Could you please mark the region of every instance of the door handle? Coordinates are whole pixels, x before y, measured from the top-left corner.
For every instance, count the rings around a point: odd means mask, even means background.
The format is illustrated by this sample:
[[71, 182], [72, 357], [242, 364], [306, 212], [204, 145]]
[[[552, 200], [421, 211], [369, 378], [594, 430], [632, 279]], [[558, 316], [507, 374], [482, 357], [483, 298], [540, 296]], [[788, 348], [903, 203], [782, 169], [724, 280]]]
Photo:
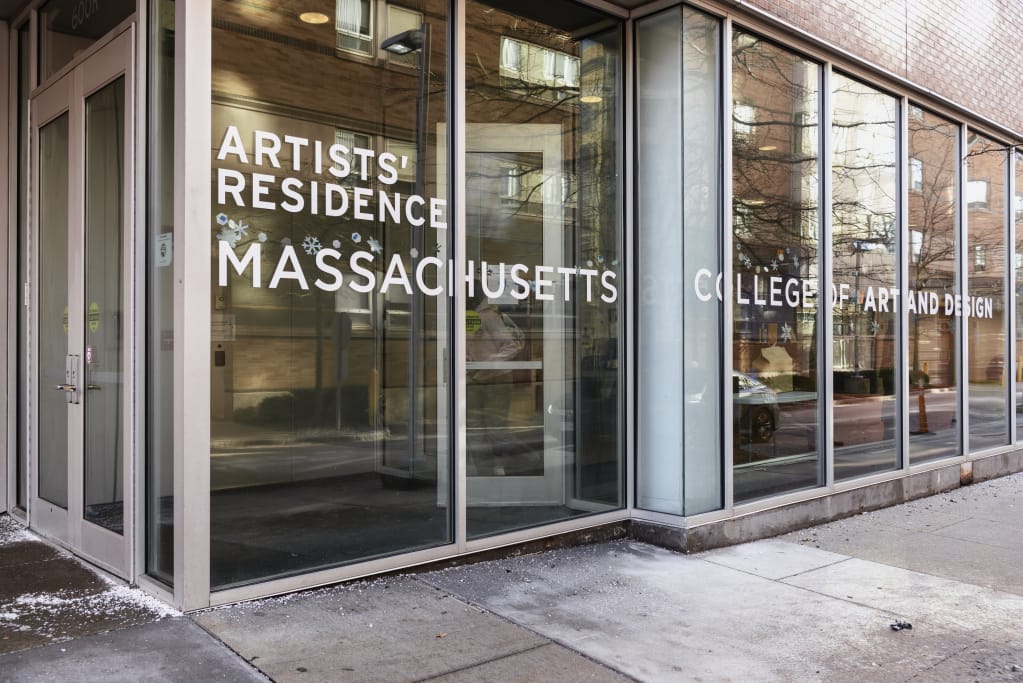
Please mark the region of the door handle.
[[67, 393], [74, 393], [77, 389], [76, 385], [64, 383], [66, 384], [60, 384], [56, 385], [55, 389], [59, 391], [63, 391]]
[[94, 384], [88, 384], [87, 387], [88, 390], [97, 390], [95, 391], [101, 390], [101, 386]]

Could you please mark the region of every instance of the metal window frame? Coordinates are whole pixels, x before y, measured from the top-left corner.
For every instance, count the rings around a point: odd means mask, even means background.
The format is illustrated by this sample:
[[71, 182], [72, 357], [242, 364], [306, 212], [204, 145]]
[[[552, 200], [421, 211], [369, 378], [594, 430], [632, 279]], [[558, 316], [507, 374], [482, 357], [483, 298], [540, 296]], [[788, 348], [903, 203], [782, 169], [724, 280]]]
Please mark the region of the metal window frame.
[[209, 151], [212, 147], [211, 121], [212, 115], [212, 4], [210, 0], [179, 1], [175, 5], [174, 142], [174, 231], [178, 258], [174, 259], [174, 370], [173, 428], [174, 448], [174, 605], [183, 610], [194, 610], [210, 605], [210, 374], [208, 370], [212, 321], [208, 313], [211, 291], [208, 231], [187, 229], [209, 223], [212, 201], [209, 186]]
[[[909, 283], [909, 193], [912, 184], [909, 152], [909, 117], [910, 105], [908, 97], [904, 95], [898, 98], [898, 118], [897, 202], [898, 229], [897, 246], [897, 280], [896, 285], [900, 292], [908, 291]], [[910, 385], [908, 381], [909, 347], [909, 315], [907, 306], [903, 305], [899, 307], [896, 333], [898, 341], [896, 352], [896, 365], [899, 369], [895, 383], [897, 395], [897, 424], [899, 465], [897, 469], [903, 476], [908, 475], [910, 465], [909, 448], [910, 438], [909, 417]]]
[[[912, 465], [908, 457], [908, 387], [901, 386], [902, 466], [900, 470], [834, 483], [829, 424], [823, 431], [828, 470], [826, 486], [735, 505], [731, 430], [722, 428], [724, 500], [722, 509], [687, 517], [635, 510], [635, 444], [634, 287], [625, 288], [623, 402], [626, 507], [621, 510], [467, 542], [465, 444], [465, 396], [453, 389], [454, 481], [454, 544], [213, 593], [209, 589], [209, 383], [207, 370], [210, 333], [207, 311], [211, 285], [209, 259], [195, 257], [175, 259], [174, 406], [174, 523], [175, 581], [173, 595], [163, 585], [139, 575], [139, 585], [186, 610], [320, 585], [446, 558], [476, 550], [495, 548], [629, 519], [643, 519], [695, 525], [827, 496], [831, 494], [1012, 450], [1019, 432], [1012, 419], [1009, 446], [969, 455], [967, 415], [963, 412], [968, 390], [963, 375], [967, 346], [962, 326], [958, 324], [957, 373], [963, 386], [958, 403], [961, 429], [960, 453], [953, 457]], [[734, 297], [732, 263], [731, 160], [730, 149], [731, 70], [730, 49], [733, 20], [786, 48], [818, 60], [823, 75], [840, 61], [843, 70], [873, 84], [894, 83], [902, 102], [900, 118], [900, 227], [899, 288], [906, 288], [908, 268], [905, 240], [908, 228], [905, 173], [908, 96], [924, 96], [928, 106], [959, 126], [958, 153], [964, 159], [966, 118], [1009, 138], [1016, 134], [950, 102], [937, 101], [904, 79], [876, 69], [854, 55], [838, 53], [751, 6], [731, 10], [705, 0], [687, 3], [721, 19], [722, 178], [721, 183], [722, 246], [725, 302]], [[175, 72], [174, 220], [178, 254], [204, 254], [208, 247], [205, 232], [189, 233], [184, 226], [206, 223], [209, 215], [210, 79], [212, 1], [175, 2], [177, 68]], [[625, 20], [622, 58], [623, 132], [634, 123], [634, 18], [679, 5], [675, 0], [660, 0], [630, 12], [598, 0], [585, 3]], [[465, 151], [464, 98], [455, 95], [449, 121], [452, 128], [450, 158], [454, 219], [465, 224], [464, 157]], [[623, 134], [623, 263], [628, 274], [634, 254], [634, 139]], [[452, 0], [450, 18], [449, 78], [452, 92], [465, 92], [465, 1]], [[964, 167], [956, 170], [958, 292], [965, 291], [966, 208], [962, 198]], [[1017, 159], [1010, 153], [1007, 210], [1007, 262], [1013, 269], [1006, 282], [1016, 283], [1012, 249], [1015, 227], [1012, 211]], [[730, 332], [734, 323], [732, 305], [722, 306], [722, 369], [726, 378], [731, 374], [733, 343]], [[823, 85], [819, 96], [820, 156], [827, 154], [828, 92]], [[456, 230], [455, 252], [456, 276], [464, 276], [465, 234]], [[465, 364], [461, 354], [452, 353], [453, 388], [465, 384]], [[10, 499], [12, 461], [9, 457], [0, 475], [0, 490]], [[5, 437], [9, 445], [14, 433], [10, 392], [7, 388]], [[136, 78], [144, 85], [144, 37], [140, 36]], [[1015, 350], [1016, 309], [1011, 306], [1007, 349]], [[9, 369], [13, 361], [9, 331], [0, 347]], [[18, 291], [6, 283], [7, 310], [18, 304]], [[454, 348], [465, 348], [464, 328], [455, 325]], [[822, 163], [819, 171], [823, 198], [831, 169]], [[731, 401], [723, 401], [722, 424], [732, 424]], [[453, 320], [464, 314], [465, 301], [455, 296]], [[830, 306], [821, 324], [825, 339], [831, 334]], [[10, 197], [11, 164], [0, 175]], [[145, 368], [139, 370], [139, 396], [145, 396]], [[136, 282], [136, 299], [145, 308], [144, 288]], [[829, 205], [821, 201], [821, 221], [830, 221]], [[0, 245], [0, 260], [12, 258], [9, 246]], [[899, 350], [903, 365], [909, 356], [905, 338]], [[140, 173], [150, 160], [138, 148]], [[831, 277], [821, 260], [821, 284]], [[8, 201], [9, 230], [17, 227]], [[12, 50], [9, 23], [7, 39], [0, 49]], [[140, 117], [147, 113], [148, 101], [135, 109]], [[899, 319], [902, 331], [907, 330], [904, 306]], [[823, 305], [828, 306], [828, 291], [821, 285]], [[137, 15], [143, 27], [146, 16], [141, 5]], [[136, 527], [142, 535], [147, 531], [144, 521]], [[137, 211], [144, 213], [144, 198], [137, 203]], [[826, 398], [834, 388], [826, 378]], [[134, 510], [137, 520], [144, 504]]]
[[734, 218], [732, 208], [733, 184], [732, 113], [734, 102], [732, 83], [733, 25], [731, 17], [722, 17], [720, 57], [721, 91], [721, 135], [722, 155], [719, 203], [723, 234], [721, 241], [721, 270], [723, 277], [721, 322], [722, 354], [721, 359], [722, 383], [721, 396], [723, 491], [723, 514], [733, 515], [736, 507], [734, 497], [734, 430], [726, 426], [734, 425], [734, 403], [730, 398], [732, 394], [731, 380], [734, 370], [734, 320], [735, 316], [734, 291], [735, 278], [733, 264], [734, 242]]
[[[1007, 145], [1004, 139], [963, 121], [960, 127], [960, 176], [958, 197], [960, 204], [959, 218], [961, 225], [962, 248], [959, 254], [959, 269], [962, 282], [960, 295], [969, 297], [969, 265], [974, 261], [968, 242], [969, 234], [969, 209], [965, 194], [969, 179], [969, 135], [976, 132], [995, 144], [1006, 147], [1001, 152], [1004, 156], [1003, 186], [1005, 194], [1002, 213], [1002, 231], [1005, 247], [1001, 264], [1005, 271], [1002, 276], [1004, 317], [1003, 322], [1005, 369], [1014, 372], [1016, 353], [1020, 352], [1015, 343], [1014, 237], [1015, 231], [1013, 207], [1015, 199], [1014, 190], [1014, 145]], [[1015, 375], [1008, 375], [1003, 394], [1006, 410], [1007, 443], [974, 451], [969, 445], [969, 376], [969, 335], [967, 331], [970, 318], [963, 316], [957, 324], [962, 340], [961, 368], [960, 376], [964, 383], [961, 412], [963, 435], [962, 449], [963, 461], [968, 462], [1016, 450], [1015, 388]]]
[[1005, 363], [1006, 417], [1009, 421], [1008, 430], [1009, 446], [1015, 445], [1017, 436], [1016, 401], [1015, 395], [1016, 383], [1016, 355], [1017, 351], [1015, 343], [1016, 317], [1015, 262], [1014, 255], [1016, 246], [1015, 237], [1015, 217], [1014, 213], [1016, 184], [1015, 179], [1015, 166], [1016, 156], [1014, 147], [1010, 146], [1006, 151], [1005, 218], [1005, 247], [1003, 258], [1005, 272], [1003, 278], [1004, 293], [1003, 298], [1003, 306], [1005, 321]]
[[11, 126], [11, 121], [17, 121], [16, 74], [19, 64], [15, 50], [18, 41], [10, 38], [16, 30], [7, 21], [0, 21], [0, 54], [7, 55], [7, 67], [0, 71], [0, 131], [0, 159], [7, 159], [7, 163], [0, 166], [0, 216], [6, 216], [8, 229], [4, 239], [0, 239], [0, 263], [6, 263], [6, 275], [0, 282], [0, 300], [6, 303], [7, 313], [3, 330], [0, 334], [0, 377], [5, 388], [0, 394], [0, 415], [4, 416], [0, 431], [0, 443], [4, 443], [6, 456], [0, 464], [0, 512], [15, 508], [16, 498], [17, 428], [15, 411], [17, 400], [16, 378], [17, 366], [15, 358], [18, 331], [16, 302], [13, 293], [17, 288], [17, 242], [16, 235], [17, 223], [16, 214], [17, 198], [16, 194], [17, 156], [9, 153], [10, 148], [17, 149], [16, 126]]
[[619, 502], [626, 513], [634, 507], [636, 499], [636, 458], [638, 454], [635, 407], [637, 382], [635, 345], [636, 307], [635, 288], [632, 284], [635, 271], [634, 262], [638, 251], [635, 247], [637, 208], [634, 201], [636, 166], [638, 147], [635, 133], [638, 107], [634, 96], [638, 81], [636, 67], [635, 21], [629, 18], [620, 25], [621, 58], [619, 64], [619, 109], [616, 152], [619, 156], [622, 174], [617, 188], [620, 194], [619, 208], [621, 221], [618, 240], [620, 270], [621, 304], [623, 310], [619, 312], [618, 369], [618, 406], [616, 411], [620, 432], [618, 441], [619, 461]]
[[[29, 518], [28, 500], [29, 490], [25, 491], [26, 507], [18, 508], [17, 490], [19, 397], [16, 383], [19, 361], [18, 314], [24, 303], [24, 291], [18, 282], [19, 235], [18, 214], [20, 185], [17, 154], [10, 154], [10, 150], [17, 150], [19, 139], [18, 121], [19, 81], [19, 41], [16, 36], [23, 28], [28, 27], [30, 55], [35, 50], [34, 11], [27, 7], [11, 21], [5, 24], [4, 47], [0, 52], [8, 54], [8, 66], [1, 78], [6, 84], [3, 97], [7, 100], [0, 110], [0, 120], [4, 127], [4, 142], [7, 162], [0, 170], [0, 187], [4, 197], [0, 202], [0, 214], [6, 217], [3, 243], [0, 247], [0, 261], [7, 264], [6, 276], [0, 285], [7, 312], [7, 327], [0, 344], [0, 352], [7, 380], [0, 398], [0, 412], [4, 417], [4, 429], [0, 433], [7, 454], [0, 466], [0, 511], [6, 511], [23, 523], [28, 524]], [[32, 89], [35, 77], [35, 60], [30, 60], [28, 91]], [[24, 479], [30, 480], [30, 460], [26, 450]], [[28, 124], [26, 119], [24, 133], [27, 146]], [[27, 179], [28, 171], [27, 166], [24, 170]]]
[[[966, 189], [968, 181], [968, 157], [969, 149], [968, 138], [969, 130], [965, 122], [958, 121], [957, 158], [958, 159], [955, 191], [957, 224], [956, 228], [957, 250], [956, 258], [957, 296], [961, 297], [969, 294], [969, 276], [968, 272], [969, 252], [967, 241], [969, 236], [968, 219], [969, 210], [966, 200]], [[971, 452], [970, 443], [970, 419], [969, 402], [970, 392], [968, 372], [969, 368], [969, 344], [968, 323], [966, 317], [959, 317], [956, 321], [956, 336], [959, 344], [957, 359], [959, 365], [957, 375], [960, 385], [958, 412], [960, 428], [960, 449], [959, 456], [968, 456]]]
[[[204, 232], [192, 233], [179, 227], [176, 231], [175, 289], [174, 512], [174, 605], [186, 611], [323, 585], [426, 563], [627, 520], [633, 496], [626, 485], [632, 478], [632, 454], [623, 438], [626, 500], [622, 509], [468, 541], [466, 514], [466, 432], [457, 426], [465, 423], [465, 395], [457, 388], [464, 385], [466, 374], [464, 354], [456, 352], [465, 345], [465, 328], [455, 324], [451, 357], [453, 420], [450, 426], [453, 446], [453, 543], [427, 549], [216, 591], [210, 589], [209, 381], [207, 372], [210, 332], [207, 305], [211, 291], [209, 259], [197, 257], [208, 249]], [[175, 69], [174, 225], [204, 224], [212, 209], [208, 186], [211, 114], [212, 0], [198, 0], [175, 4]], [[465, 141], [465, 97], [449, 98], [451, 203], [455, 225], [464, 224], [466, 210], [464, 169]], [[452, 93], [463, 93], [466, 81], [464, 59], [466, 2], [457, 0], [449, 3], [449, 77]], [[453, 244], [456, 283], [465, 277], [465, 264], [458, 258], [465, 253], [465, 232], [456, 229]], [[165, 598], [171, 596], [164, 585], [144, 577], [139, 584]], [[465, 297], [453, 297], [453, 320], [465, 317]], [[624, 20], [626, 11], [598, 2], [593, 4]], [[631, 152], [630, 142], [624, 143], [623, 163]], [[626, 121], [632, 115], [625, 103], [622, 111]], [[631, 45], [626, 31], [622, 50]], [[632, 227], [626, 215], [622, 232]], [[632, 399], [631, 393], [624, 400], [627, 406]], [[621, 70], [627, 80], [628, 68]]]
[[834, 364], [834, 323], [835, 311], [831, 298], [831, 291], [834, 280], [833, 231], [833, 155], [831, 134], [833, 97], [832, 90], [832, 62], [822, 63], [820, 71], [819, 114], [819, 146], [818, 150], [819, 196], [818, 204], [819, 218], [819, 268], [817, 301], [820, 324], [819, 343], [817, 358], [818, 386], [818, 398], [823, 394], [824, 400], [818, 401], [821, 429], [818, 435], [818, 448], [824, 469], [822, 482], [825, 489], [833, 492], [836, 483], [834, 469], [834, 372], [828, 370]]

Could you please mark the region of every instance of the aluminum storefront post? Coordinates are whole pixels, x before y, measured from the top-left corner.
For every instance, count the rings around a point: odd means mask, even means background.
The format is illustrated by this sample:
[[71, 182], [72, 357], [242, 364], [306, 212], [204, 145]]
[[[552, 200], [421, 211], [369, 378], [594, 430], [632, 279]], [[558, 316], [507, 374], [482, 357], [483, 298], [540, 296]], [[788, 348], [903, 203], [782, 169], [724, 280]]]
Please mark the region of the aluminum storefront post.
[[[0, 443], [5, 444], [5, 458], [0, 464], [0, 513], [14, 507], [15, 462], [17, 457], [14, 402], [12, 393], [15, 389], [11, 376], [16, 370], [16, 363], [12, 354], [17, 344], [17, 316], [12, 314], [16, 309], [13, 293], [17, 289], [13, 274], [17, 272], [14, 256], [17, 250], [11, 247], [16, 244], [16, 232], [7, 231], [4, 239], [0, 239], [0, 263], [5, 263], [7, 276], [0, 280], [0, 301], [5, 301], [8, 312], [3, 330], [0, 334], [0, 372], [5, 390], [0, 393], [0, 413], [3, 417], [3, 426], [0, 430]], [[7, 216], [7, 226], [16, 226], [11, 190], [16, 160], [12, 158], [9, 152], [10, 145], [14, 142], [10, 124], [13, 103], [17, 102], [11, 87], [15, 79], [11, 78], [11, 71], [19, 63], [11, 49], [10, 28], [8, 22], [0, 21], [0, 53], [8, 56], [7, 67], [0, 72], [0, 130], [7, 132], [0, 136], [0, 158], [9, 160], [0, 170], [0, 216]]]
[[208, 366], [210, 343], [210, 321], [209, 310], [211, 273], [208, 233], [205, 229], [211, 210], [209, 183], [209, 151], [211, 147], [211, 98], [212, 10], [210, 0], [192, 0], [175, 4], [175, 76], [174, 229], [177, 255], [174, 266], [174, 594], [176, 607], [189, 611], [209, 605], [210, 519], [210, 384]]

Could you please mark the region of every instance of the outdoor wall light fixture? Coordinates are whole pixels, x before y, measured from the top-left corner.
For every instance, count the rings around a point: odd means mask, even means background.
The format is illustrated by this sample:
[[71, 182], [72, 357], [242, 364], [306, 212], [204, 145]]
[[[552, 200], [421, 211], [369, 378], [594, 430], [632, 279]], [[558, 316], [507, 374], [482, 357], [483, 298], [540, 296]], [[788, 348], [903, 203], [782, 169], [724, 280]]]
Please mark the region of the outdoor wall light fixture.
[[423, 36], [423, 28], [411, 29], [388, 38], [381, 43], [381, 49], [398, 55], [404, 55], [421, 49], [424, 43]]
[[303, 22], [316, 25], [328, 23], [330, 19], [327, 15], [320, 12], [304, 12], [299, 15], [299, 19]]

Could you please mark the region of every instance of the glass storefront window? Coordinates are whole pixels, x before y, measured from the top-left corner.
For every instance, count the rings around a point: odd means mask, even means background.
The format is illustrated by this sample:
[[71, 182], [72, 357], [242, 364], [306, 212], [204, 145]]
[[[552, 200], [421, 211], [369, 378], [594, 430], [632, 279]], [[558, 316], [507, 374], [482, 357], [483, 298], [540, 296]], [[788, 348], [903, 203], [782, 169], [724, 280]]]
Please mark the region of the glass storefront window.
[[1009, 443], [1008, 405], [1008, 384], [1011, 380], [1011, 366], [1008, 362], [1005, 305], [1006, 256], [1006, 207], [1007, 155], [1004, 145], [971, 131], [968, 136], [966, 201], [967, 205], [967, 262], [964, 267], [967, 274], [968, 295], [962, 302], [962, 320], [967, 326], [968, 339], [969, 423], [969, 447], [971, 453]]
[[1017, 151], [1014, 155], [1014, 171], [1015, 183], [1012, 215], [1015, 227], [1015, 247], [1014, 258], [1015, 286], [1014, 297], [1016, 309], [1015, 354], [1014, 378], [1012, 386], [1014, 390], [1017, 425], [1017, 441], [1023, 439], [1023, 152]]
[[722, 435], [721, 431], [722, 301], [715, 295], [721, 270], [720, 219], [720, 21], [689, 7], [662, 12], [637, 23], [638, 65], [637, 284], [637, 507], [679, 515], [691, 515], [721, 508], [723, 493]]
[[620, 148], [620, 29], [601, 13], [566, 1], [526, 5], [510, 2], [466, 3], [466, 160], [466, 405], [467, 535], [475, 538], [621, 507], [623, 498], [622, 420], [619, 364], [622, 322]]
[[819, 261], [819, 66], [757, 36], [738, 29], [733, 32], [732, 53], [732, 269], [734, 274], [732, 403], [733, 409], [734, 499], [739, 502], [823, 484], [820, 439], [818, 342], [821, 337], [821, 310], [818, 303]]
[[[218, 588], [450, 543], [453, 539], [448, 378], [450, 298], [441, 294], [450, 276], [447, 204], [447, 17], [437, 3], [412, 2], [405, 8], [424, 17], [421, 27], [394, 35], [375, 34], [389, 25], [383, 4], [318, 0], [297, 9], [273, 3], [236, 3], [223, 0], [213, 4], [213, 215], [209, 216], [213, 265], [211, 376], [211, 583]], [[387, 48], [413, 57], [392, 64]]]
[[174, 253], [174, 186], [173, 182], [174, 144], [174, 0], [159, 0], [150, 15], [149, 112], [148, 144], [150, 151], [147, 184], [148, 195], [147, 236], [147, 331], [146, 354], [147, 379], [146, 558], [146, 573], [169, 585], [173, 583], [174, 557], [174, 408], [174, 261], [182, 256]]
[[916, 296], [916, 308], [908, 311], [908, 362], [902, 372], [908, 388], [910, 441], [908, 450], [912, 464], [961, 454], [959, 408], [960, 385], [958, 319], [946, 304], [950, 297], [954, 300], [960, 293], [958, 272], [957, 205], [956, 200], [959, 126], [918, 106], [911, 106], [908, 118], [908, 148], [910, 178], [919, 179], [908, 187], [908, 230], [906, 244], [909, 280], [906, 288]]
[[[898, 364], [896, 340], [900, 338], [898, 266], [897, 180], [898, 172], [897, 99], [838, 73], [832, 75], [832, 283], [838, 294], [832, 301], [833, 346], [832, 351], [833, 392], [832, 409], [835, 477], [836, 481], [900, 467], [896, 442], [898, 405], [894, 372]], [[911, 314], [917, 306], [906, 298]]]

